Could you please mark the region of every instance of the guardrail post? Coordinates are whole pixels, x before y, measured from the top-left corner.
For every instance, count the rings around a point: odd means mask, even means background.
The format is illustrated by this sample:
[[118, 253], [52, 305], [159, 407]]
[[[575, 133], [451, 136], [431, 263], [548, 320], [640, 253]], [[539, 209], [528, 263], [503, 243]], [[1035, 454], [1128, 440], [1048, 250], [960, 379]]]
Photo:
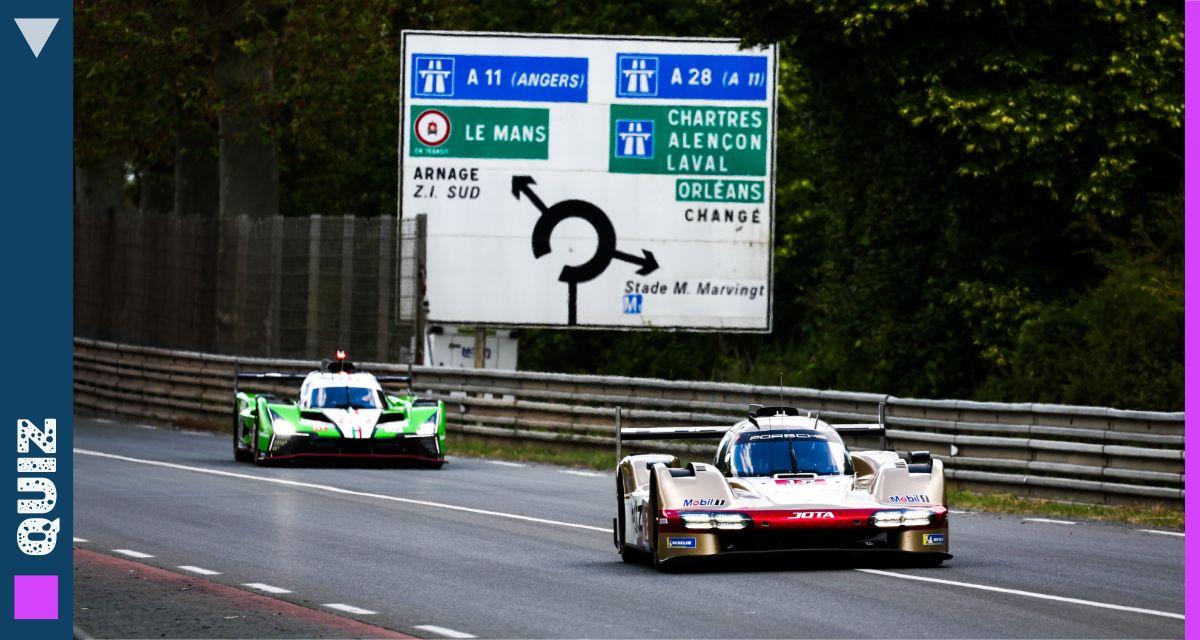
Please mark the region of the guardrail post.
[[622, 458], [621, 443], [621, 409], [620, 405], [615, 405], [615, 427], [616, 431], [615, 435], [616, 449], [616, 464], [620, 464]]
[[881, 428], [881, 433], [879, 437], [879, 446], [880, 450], [887, 451], [886, 418], [886, 410], [887, 400], [886, 398], [878, 404], [878, 423]]

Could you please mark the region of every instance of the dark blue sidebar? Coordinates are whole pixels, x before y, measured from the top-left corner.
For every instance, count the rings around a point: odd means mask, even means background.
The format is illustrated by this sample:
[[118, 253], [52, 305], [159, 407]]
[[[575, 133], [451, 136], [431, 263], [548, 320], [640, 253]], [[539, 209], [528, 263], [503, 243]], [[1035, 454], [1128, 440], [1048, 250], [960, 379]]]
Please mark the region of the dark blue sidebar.
[[11, 435], [1, 439], [15, 456], [4, 467], [17, 478], [6, 482], [10, 488], [8, 538], [3, 555], [6, 575], [0, 577], [0, 638], [70, 638], [72, 634], [72, 473], [71, 450], [72, 400], [72, 63], [72, 4], [66, 0], [19, 0], [6, 2], [0, 10], [0, 174], [0, 215], [4, 216], [0, 270], [6, 282], [4, 294], [2, 390], [3, 420]]

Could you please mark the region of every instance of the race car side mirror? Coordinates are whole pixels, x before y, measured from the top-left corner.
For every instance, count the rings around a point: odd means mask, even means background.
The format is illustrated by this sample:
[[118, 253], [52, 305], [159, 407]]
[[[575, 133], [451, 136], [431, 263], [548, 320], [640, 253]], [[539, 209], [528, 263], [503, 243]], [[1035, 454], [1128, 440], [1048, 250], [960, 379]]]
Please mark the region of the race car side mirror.
[[903, 455], [910, 473], [932, 473], [932, 454], [928, 451], [913, 451]]

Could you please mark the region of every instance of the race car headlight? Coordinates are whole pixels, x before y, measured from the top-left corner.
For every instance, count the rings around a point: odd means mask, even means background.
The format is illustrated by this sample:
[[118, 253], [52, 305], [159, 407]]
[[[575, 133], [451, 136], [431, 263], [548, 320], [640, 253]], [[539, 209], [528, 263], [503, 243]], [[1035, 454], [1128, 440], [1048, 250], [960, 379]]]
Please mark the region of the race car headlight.
[[934, 515], [932, 511], [924, 509], [919, 509], [915, 510], [908, 510], [903, 512], [902, 523], [905, 526], [922, 526], [930, 524]]
[[290, 436], [296, 433], [295, 425], [283, 418], [277, 416], [272, 418], [272, 429], [275, 435], [280, 436]]
[[429, 435], [436, 434], [438, 430], [439, 420], [439, 412], [435, 412], [425, 419], [418, 427], [417, 431], [418, 435]]
[[717, 513], [712, 515], [712, 519], [717, 529], [741, 529], [750, 525], [750, 518], [744, 514], [736, 513]]
[[901, 526], [904, 518], [904, 513], [900, 511], [880, 511], [873, 514], [870, 519], [870, 522], [873, 526], [881, 528], [892, 528]]
[[680, 515], [686, 529], [709, 529], [713, 528], [726, 530], [747, 528], [751, 522], [750, 517], [744, 514], [720, 512], [718, 513], [687, 513]]
[[926, 509], [913, 509], [901, 511], [880, 511], [872, 515], [870, 521], [872, 525], [881, 528], [891, 528], [903, 526], [923, 526], [931, 524], [934, 515], [933, 511]]

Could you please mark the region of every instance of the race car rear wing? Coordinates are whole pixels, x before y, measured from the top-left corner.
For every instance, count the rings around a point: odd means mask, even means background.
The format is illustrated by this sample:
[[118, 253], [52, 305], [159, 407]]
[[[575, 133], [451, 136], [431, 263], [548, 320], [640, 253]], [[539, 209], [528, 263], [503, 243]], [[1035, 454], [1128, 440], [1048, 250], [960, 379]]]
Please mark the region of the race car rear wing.
[[886, 450], [886, 402], [880, 402], [878, 406], [876, 423], [848, 423], [831, 425], [841, 436], [861, 436], [878, 435], [879, 439], [879, 445], [880, 450]]
[[240, 381], [247, 380], [278, 382], [303, 381], [307, 374], [271, 372], [242, 372], [235, 363], [233, 387], [235, 397], [240, 393]]
[[622, 459], [622, 442], [626, 440], [702, 439], [710, 438], [719, 439], [730, 429], [731, 425], [700, 426], [686, 427], [659, 427], [621, 428], [621, 409], [618, 405], [615, 409], [616, 429], [616, 458], [618, 462]]
[[[256, 372], [241, 371], [235, 362], [234, 377], [234, 396], [239, 393], [239, 382], [243, 380], [250, 380], [274, 382], [289, 382], [302, 381], [307, 377], [308, 373]], [[376, 375], [375, 378], [380, 384], [393, 383], [405, 384], [410, 395], [413, 394], [412, 375]]]
[[721, 438], [732, 426], [726, 425], [718, 426], [666, 427], [626, 428], [619, 430], [619, 439], [624, 440], [651, 440]]
[[[645, 427], [621, 428], [621, 410], [618, 405], [615, 411], [617, 431], [616, 444], [617, 460], [621, 460], [621, 446], [623, 441], [687, 439], [720, 439], [731, 429], [732, 425], [677, 427]], [[842, 436], [862, 436], [879, 435], [879, 449], [886, 449], [886, 403], [880, 402], [878, 408], [878, 419], [876, 423], [850, 423], [829, 425]], [[754, 410], [750, 412], [748, 419], [756, 424], [756, 418], [777, 415], [785, 415], [800, 416], [799, 410], [791, 407], [766, 407], [754, 406]], [[819, 414], [813, 417], [819, 419]]]

